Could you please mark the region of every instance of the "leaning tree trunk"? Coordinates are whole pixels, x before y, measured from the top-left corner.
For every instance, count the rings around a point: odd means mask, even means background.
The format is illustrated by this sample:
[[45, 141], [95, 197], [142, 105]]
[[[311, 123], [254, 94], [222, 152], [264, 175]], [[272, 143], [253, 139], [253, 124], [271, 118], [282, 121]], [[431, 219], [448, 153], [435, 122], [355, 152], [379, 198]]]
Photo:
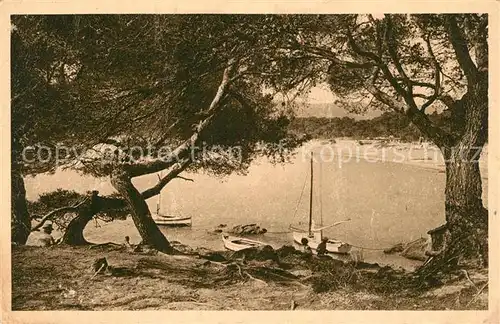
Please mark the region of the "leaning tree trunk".
[[98, 200], [98, 191], [93, 191], [90, 201], [82, 206], [78, 208], [76, 217], [72, 219], [68, 225], [61, 241], [62, 244], [66, 244], [76, 246], [86, 245], [91, 244], [83, 237], [83, 232], [88, 223], [92, 220], [93, 216], [99, 211]]
[[117, 171], [112, 174], [111, 182], [113, 186], [127, 202], [130, 208], [132, 218], [137, 229], [142, 239], [142, 243], [151, 246], [160, 251], [167, 253], [172, 253], [173, 250], [170, 244], [158, 227], [151, 216], [149, 209], [145, 200], [131, 182], [131, 178], [124, 171]]
[[22, 245], [26, 244], [26, 242], [31, 230], [31, 222], [29, 213], [27, 208], [26, 197], [26, 192], [24, 184], [24, 180], [20, 171], [18, 168], [13, 167], [11, 174], [11, 238], [12, 242]]
[[94, 214], [85, 208], [78, 212], [77, 216], [70, 221], [61, 241], [62, 244], [66, 244], [76, 246], [86, 245], [91, 244], [83, 237], [83, 232], [88, 223], [92, 220]]

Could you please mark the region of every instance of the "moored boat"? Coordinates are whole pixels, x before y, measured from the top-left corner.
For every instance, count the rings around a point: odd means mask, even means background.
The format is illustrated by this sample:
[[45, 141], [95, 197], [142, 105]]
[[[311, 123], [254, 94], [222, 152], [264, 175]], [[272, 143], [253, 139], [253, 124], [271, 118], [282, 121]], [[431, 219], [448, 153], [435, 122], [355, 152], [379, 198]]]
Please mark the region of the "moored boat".
[[191, 216], [173, 216], [154, 214], [153, 219], [157, 225], [164, 226], [191, 226], [192, 224], [192, 220]]
[[[177, 227], [192, 226], [192, 216], [174, 216], [161, 214], [160, 210], [161, 196], [161, 190], [158, 197], [158, 201], [156, 207], [156, 213], [153, 213], [152, 216], [153, 219], [157, 225], [162, 226]], [[161, 177], [162, 176], [158, 175], [159, 180], [161, 181]]]
[[[316, 228], [314, 222], [312, 215], [313, 207], [313, 155], [311, 151], [310, 174], [310, 186], [309, 209], [309, 216], [308, 229], [306, 230], [299, 229], [289, 226], [292, 231], [294, 243], [295, 242], [303, 246], [303, 240], [307, 238], [307, 244], [314, 252], [323, 239], [323, 230], [341, 224], [350, 220], [350, 219], [337, 222], [331, 225]], [[351, 251], [352, 246], [350, 244], [334, 239], [327, 239], [326, 246], [326, 250], [328, 253], [347, 254]]]
[[[346, 243], [339, 240], [329, 239], [326, 244], [326, 249], [328, 253], [343, 254], [348, 254], [351, 250], [352, 246]], [[311, 249], [315, 251], [321, 241], [320, 235], [310, 235], [306, 232], [293, 232], [293, 238], [296, 243], [302, 245], [303, 238], [306, 238], [308, 241], [308, 245]]]

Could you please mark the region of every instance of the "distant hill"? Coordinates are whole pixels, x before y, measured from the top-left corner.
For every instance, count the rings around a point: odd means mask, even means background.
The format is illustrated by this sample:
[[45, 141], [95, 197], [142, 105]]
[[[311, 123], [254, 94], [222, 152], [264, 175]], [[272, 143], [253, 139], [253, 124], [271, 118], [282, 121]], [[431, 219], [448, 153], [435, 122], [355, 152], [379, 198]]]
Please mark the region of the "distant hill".
[[352, 118], [356, 120], [371, 119], [379, 116], [383, 113], [380, 111], [374, 111], [372, 110], [363, 115], [357, 114], [353, 114], [348, 112], [343, 108], [338, 106], [333, 102], [331, 103], [298, 103], [299, 107], [295, 110], [298, 117], [320, 117], [333, 118], [337, 117], [340, 118], [344, 117], [348, 117]]
[[[289, 130], [294, 133], [301, 134], [306, 134], [312, 138], [321, 139], [331, 139], [341, 137], [348, 137], [358, 139], [369, 139], [379, 137], [387, 137], [391, 136], [407, 142], [416, 141], [423, 135], [409, 120], [407, 117], [396, 112], [385, 112], [378, 116], [370, 119], [356, 119], [352, 117], [345, 116], [341, 117], [296, 117], [289, 126]], [[433, 113], [428, 116], [434, 123], [440, 126], [445, 126], [447, 122], [447, 117], [443, 114]]]

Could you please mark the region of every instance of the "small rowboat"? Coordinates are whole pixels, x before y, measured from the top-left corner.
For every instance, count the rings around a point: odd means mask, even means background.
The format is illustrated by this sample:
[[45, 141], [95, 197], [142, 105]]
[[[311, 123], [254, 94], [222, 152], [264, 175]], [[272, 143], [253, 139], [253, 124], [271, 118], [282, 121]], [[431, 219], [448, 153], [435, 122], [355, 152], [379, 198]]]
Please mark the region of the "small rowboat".
[[178, 227], [185, 226], [191, 226], [192, 224], [192, 220], [191, 216], [170, 216], [166, 215], [154, 214], [153, 219], [157, 225], [164, 226]]
[[237, 251], [249, 248], [263, 246], [264, 246], [268, 244], [262, 242], [245, 238], [237, 237], [233, 237], [226, 234], [222, 234], [222, 238], [225, 248], [232, 251]]

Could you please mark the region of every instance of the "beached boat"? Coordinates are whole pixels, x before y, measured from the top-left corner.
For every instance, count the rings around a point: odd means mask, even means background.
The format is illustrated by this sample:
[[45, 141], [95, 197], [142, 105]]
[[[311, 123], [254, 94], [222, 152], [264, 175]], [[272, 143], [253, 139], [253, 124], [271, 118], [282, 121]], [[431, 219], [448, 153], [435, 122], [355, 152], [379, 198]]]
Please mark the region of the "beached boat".
[[230, 236], [226, 234], [222, 234], [222, 238], [225, 248], [232, 251], [237, 251], [249, 248], [263, 246], [267, 245], [268, 244], [262, 242], [245, 238], [239, 237]]
[[[307, 239], [308, 245], [314, 252], [323, 239], [323, 230], [349, 221], [350, 219], [340, 221], [330, 225], [317, 228], [314, 223], [312, 212], [313, 196], [313, 154], [311, 151], [310, 174], [310, 186], [309, 209], [309, 221], [307, 230], [300, 229], [290, 226], [292, 231], [293, 239], [297, 244], [302, 245], [303, 238]], [[328, 239], [326, 243], [326, 249], [328, 253], [344, 254], [348, 254], [353, 247], [347, 243], [334, 239]]]

